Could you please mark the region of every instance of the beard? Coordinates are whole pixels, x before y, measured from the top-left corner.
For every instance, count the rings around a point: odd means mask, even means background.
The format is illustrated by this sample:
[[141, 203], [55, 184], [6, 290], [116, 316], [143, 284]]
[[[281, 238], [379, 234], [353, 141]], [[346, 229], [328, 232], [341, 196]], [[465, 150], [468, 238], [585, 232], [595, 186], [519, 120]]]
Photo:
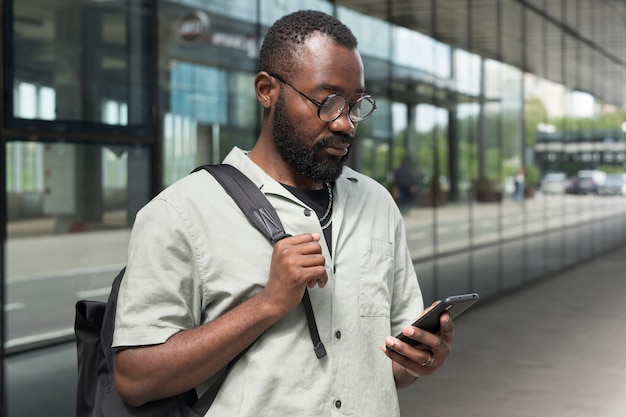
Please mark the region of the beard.
[[343, 134], [334, 134], [320, 139], [311, 146], [307, 146], [309, 136], [298, 128], [287, 115], [284, 98], [282, 90], [276, 103], [274, 117], [272, 123], [274, 143], [282, 159], [300, 175], [315, 181], [326, 182], [333, 182], [338, 178], [349, 155], [350, 147], [347, 154], [340, 157], [329, 156], [323, 157], [321, 153], [321, 149], [332, 144], [343, 143], [351, 144], [353, 139], [351, 135]]

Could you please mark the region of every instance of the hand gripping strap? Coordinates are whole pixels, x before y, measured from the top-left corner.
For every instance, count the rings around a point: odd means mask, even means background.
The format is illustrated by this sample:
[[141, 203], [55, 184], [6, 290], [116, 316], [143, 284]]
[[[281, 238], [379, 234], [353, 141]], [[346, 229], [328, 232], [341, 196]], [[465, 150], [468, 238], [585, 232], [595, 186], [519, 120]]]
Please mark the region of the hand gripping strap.
[[[204, 165], [197, 168], [193, 172], [203, 169], [211, 173], [230, 195], [253, 225], [274, 243], [288, 236], [284, 229], [274, 208], [257, 186], [245, 175], [235, 167], [227, 164], [218, 165]], [[327, 353], [319, 335], [307, 287], [304, 294], [302, 301], [305, 310], [307, 322], [316, 357], [321, 360]]]

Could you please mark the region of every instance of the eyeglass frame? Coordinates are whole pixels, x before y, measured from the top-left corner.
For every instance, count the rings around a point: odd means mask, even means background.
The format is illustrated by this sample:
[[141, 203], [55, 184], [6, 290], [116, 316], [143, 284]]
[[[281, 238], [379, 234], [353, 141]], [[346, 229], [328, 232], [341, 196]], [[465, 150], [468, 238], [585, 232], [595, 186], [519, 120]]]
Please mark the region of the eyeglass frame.
[[[331, 123], [340, 118], [347, 104], [348, 110], [348, 118], [353, 123], [357, 123], [367, 119], [377, 108], [375, 99], [371, 95], [363, 94], [356, 100], [352, 102], [350, 102], [344, 97], [339, 94], [334, 93], [329, 95], [320, 102], [310, 97], [292, 85], [281, 77], [271, 73], [267, 74], [276, 79], [280, 82], [287, 85], [317, 107], [317, 115], [320, 120], [325, 123]], [[329, 99], [336, 97], [337, 96], [344, 99], [344, 104], [339, 113], [331, 120], [323, 120], [320, 115], [322, 108]], [[351, 113], [353, 107], [364, 99], [368, 101], [372, 104], [372, 109], [366, 116], [361, 118], [358, 120], [353, 120]]]

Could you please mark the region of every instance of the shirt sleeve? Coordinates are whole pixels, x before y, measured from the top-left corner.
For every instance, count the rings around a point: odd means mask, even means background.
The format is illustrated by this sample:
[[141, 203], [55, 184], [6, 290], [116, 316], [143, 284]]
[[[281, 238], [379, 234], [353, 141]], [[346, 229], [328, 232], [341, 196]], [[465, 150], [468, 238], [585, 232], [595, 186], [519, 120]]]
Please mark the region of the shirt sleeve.
[[157, 198], [146, 205], [137, 215], [129, 241], [127, 269], [121, 284], [118, 299], [113, 347], [121, 347], [157, 344], [162, 343], [177, 332], [199, 325], [202, 299], [202, 288], [192, 242], [194, 230], [192, 223], [181, 210], [171, 205], [168, 201]]

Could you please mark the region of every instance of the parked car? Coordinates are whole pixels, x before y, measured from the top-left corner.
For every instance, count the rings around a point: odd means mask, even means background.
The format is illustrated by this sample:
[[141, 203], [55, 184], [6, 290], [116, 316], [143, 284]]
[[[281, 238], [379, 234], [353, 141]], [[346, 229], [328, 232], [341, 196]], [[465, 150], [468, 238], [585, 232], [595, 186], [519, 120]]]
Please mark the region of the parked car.
[[553, 173], [548, 173], [542, 178], [540, 187], [542, 192], [546, 194], [561, 194], [565, 192], [568, 183], [566, 174], [562, 172], [551, 172]]
[[576, 194], [588, 194], [592, 193], [597, 194], [599, 187], [605, 184], [607, 175], [605, 172], [597, 170], [580, 170], [577, 174], [569, 180], [566, 190], [567, 193]]
[[598, 187], [598, 193], [604, 195], [626, 195], [626, 173], [613, 173], [607, 175], [605, 183]]

